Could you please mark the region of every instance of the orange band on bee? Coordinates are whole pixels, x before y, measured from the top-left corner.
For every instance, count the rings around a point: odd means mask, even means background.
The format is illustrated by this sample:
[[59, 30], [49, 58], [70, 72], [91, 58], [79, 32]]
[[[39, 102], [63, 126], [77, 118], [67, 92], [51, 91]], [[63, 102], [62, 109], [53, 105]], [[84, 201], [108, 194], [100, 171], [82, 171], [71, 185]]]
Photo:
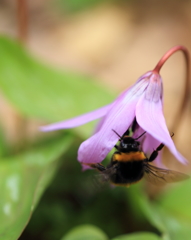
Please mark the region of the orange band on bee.
[[146, 157], [144, 153], [140, 151], [138, 151], [136, 152], [122, 153], [118, 154], [118, 153], [113, 155], [113, 161], [125, 162], [130, 161], [142, 161], [146, 159]]

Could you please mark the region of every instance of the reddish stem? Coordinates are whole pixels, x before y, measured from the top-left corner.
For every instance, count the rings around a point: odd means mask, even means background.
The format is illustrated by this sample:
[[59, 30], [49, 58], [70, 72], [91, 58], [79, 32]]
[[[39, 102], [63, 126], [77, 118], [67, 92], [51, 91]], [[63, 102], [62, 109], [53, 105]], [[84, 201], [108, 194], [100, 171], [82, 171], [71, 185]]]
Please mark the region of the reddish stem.
[[176, 46], [172, 48], [167, 52], [164, 55], [160, 60], [156, 66], [155, 67], [153, 71], [157, 72], [158, 74], [160, 70], [164, 64], [168, 59], [171, 55], [178, 51], [182, 51], [184, 54], [186, 60], [187, 68], [187, 74], [189, 74], [189, 54], [188, 50], [183, 46], [180, 45]]
[[189, 97], [190, 93], [190, 58], [188, 50], [183, 46], [179, 45], [172, 48], [163, 55], [165, 56], [163, 56], [155, 67], [153, 71], [159, 73], [160, 70], [164, 64], [168, 59], [171, 55], [178, 51], [182, 51], [184, 55], [186, 62], [186, 79], [183, 98], [182, 103], [179, 110], [177, 115], [175, 119], [175, 122], [173, 128], [175, 128], [180, 121], [180, 119], [182, 116], [188, 102]]
[[28, 23], [27, 4], [27, 0], [17, 0], [18, 12], [18, 37], [21, 42], [26, 42], [27, 37], [28, 33], [27, 31], [28, 29]]

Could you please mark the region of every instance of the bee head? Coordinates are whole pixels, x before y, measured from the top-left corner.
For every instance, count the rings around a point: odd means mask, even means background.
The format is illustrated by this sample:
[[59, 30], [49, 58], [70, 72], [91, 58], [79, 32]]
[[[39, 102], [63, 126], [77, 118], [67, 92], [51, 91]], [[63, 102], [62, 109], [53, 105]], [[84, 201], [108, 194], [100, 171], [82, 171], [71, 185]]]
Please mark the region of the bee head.
[[119, 136], [119, 139], [120, 143], [118, 147], [116, 147], [119, 151], [124, 152], [139, 151], [139, 147], [140, 143], [137, 140], [143, 136], [146, 132], [143, 132], [139, 137], [135, 138], [129, 137], [129, 136], [124, 134], [123, 136], [120, 136], [116, 131], [112, 129], [114, 133], [118, 136]]
[[140, 142], [139, 144], [139, 142], [134, 140], [133, 138], [126, 136], [125, 136], [121, 139], [120, 144], [119, 146], [121, 150], [134, 151], [138, 151], [139, 149]]

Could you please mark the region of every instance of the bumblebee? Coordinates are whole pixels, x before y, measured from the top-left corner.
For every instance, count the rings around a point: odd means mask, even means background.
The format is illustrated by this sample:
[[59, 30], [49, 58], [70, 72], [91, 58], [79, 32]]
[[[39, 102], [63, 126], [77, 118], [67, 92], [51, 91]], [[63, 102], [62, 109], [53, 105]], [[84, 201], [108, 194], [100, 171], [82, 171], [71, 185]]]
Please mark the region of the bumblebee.
[[140, 142], [136, 140], [141, 138], [146, 132], [142, 133], [139, 137], [135, 138], [128, 136], [129, 130], [121, 137], [115, 130], [113, 130], [119, 137], [119, 145], [115, 145], [116, 150], [112, 156], [110, 164], [106, 167], [99, 163], [93, 164], [88, 165], [93, 168], [98, 170], [101, 174], [103, 181], [109, 181], [111, 184], [119, 186], [124, 186], [128, 187], [132, 184], [136, 183], [142, 179], [143, 177], [150, 182], [154, 184], [160, 185], [169, 182], [174, 182], [184, 180], [188, 178], [187, 175], [176, 171], [159, 168], [149, 163], [154, 161], [158, 155], [158, 152], [162, 150], [164, 146], [163, 142], [153, 151], [149, 158], [146, 155], [142, 150], [141, 152]]

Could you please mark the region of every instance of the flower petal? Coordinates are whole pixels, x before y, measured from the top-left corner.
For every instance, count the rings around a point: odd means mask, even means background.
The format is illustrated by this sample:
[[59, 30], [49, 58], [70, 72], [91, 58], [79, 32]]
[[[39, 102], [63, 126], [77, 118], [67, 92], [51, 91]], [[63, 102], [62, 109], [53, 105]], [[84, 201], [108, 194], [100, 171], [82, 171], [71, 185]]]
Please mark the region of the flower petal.
[[78, 160], [83, 163], [97, 163], [101, 162], [115, 145], [119, 138], [112, 130], [112, 129], [116, 131], [119, 135], [123, 135], [124, 132], [128, 129], [132, 122], [135, 116], [135, 108], [138, 100], [143, 93], [149, 82], [144, 80], [134, 85], [129, 91], [129, 89], [124, 92], [119, 99], [115, 101], [112, 107], [104, 118], [102, 125], [98, 132], [81, 144], [78, 153]]
[[[122, 109], [124, 108], [122, 107], [117, 108], [119, 109], [113, 108], [110, 114], [106, 118], [103, 124], [101, 129], [95, 134], [91, 137], [82, 143], [78, 151], [78, 160], [83, 163], [98, 163], [102, 161], [103, 161], [106, 156], [114, 146], [118, 140], [120, 138], [111, 130], [114, 129], [120, 135], [122, 135], [129, 127], [135, 115], [135, 109], [136, 101], [131, 102], [126, 109]], [[127, 113], [128, 110], [128, 115]]]
[[[82, 125], [86, 123], [102, 117], [105, 115], [115, 102], [121, 99], [132, 87], [130, 87], [130, 88], [123, 92], [114, 102], [110, 104], [95, 110], [79, 116], [63, 121], [55, 123], [45, 126], [40, 127], [40, 130], [43, 131], [52, 131], [62, 129], [73, 128]], [[148, 72], [140, 77], [138, 80], [139, 81], [143, 79], [144, 78], [146, 78], [152, 73]], [[98, 128], [96, 129], [96, 133], [100, 127], [101, 127], [104, 120], [99, 123], [98, 126]]]
[[55, 123], [45, 126], [40, 127], [40, 130], [43, 131], [52, 131], [62, 129], [64, 129], [76, 127], [82, 125], [86, 123], [94, 120], [100, 118], [106, 114], [111, 107], [113, 105], [111, 104], [105, 106], [95, 110], [79, 116], [63, 121]]
[[138, 124], [146, 131], [160, 142], [165, 144], [177, 159], [181, 162], [185, 164], [187, 161], [177, 150], [168, 131], [164, 117], [162, 107], [162, 102], [160, 98], [157, 102], [152, 101], [152, 99], [148, 100], [149, 99], [146, 99], [144, 95], [142, 95], [137, 105], [136, 110], [136, 116]]
[[[112, 105], [116, 103], [117, 102], [118, 102], [122, 99], [123, 99], [124, 96], [130, 91], [132, 87], [129, 87], [129, 88], [122, 92], [112, 104]], [[107, 116], [105, 115], [104, 117], [100, 119], [94, 131], [94, 133], [97, 133], [101, 128]]]

